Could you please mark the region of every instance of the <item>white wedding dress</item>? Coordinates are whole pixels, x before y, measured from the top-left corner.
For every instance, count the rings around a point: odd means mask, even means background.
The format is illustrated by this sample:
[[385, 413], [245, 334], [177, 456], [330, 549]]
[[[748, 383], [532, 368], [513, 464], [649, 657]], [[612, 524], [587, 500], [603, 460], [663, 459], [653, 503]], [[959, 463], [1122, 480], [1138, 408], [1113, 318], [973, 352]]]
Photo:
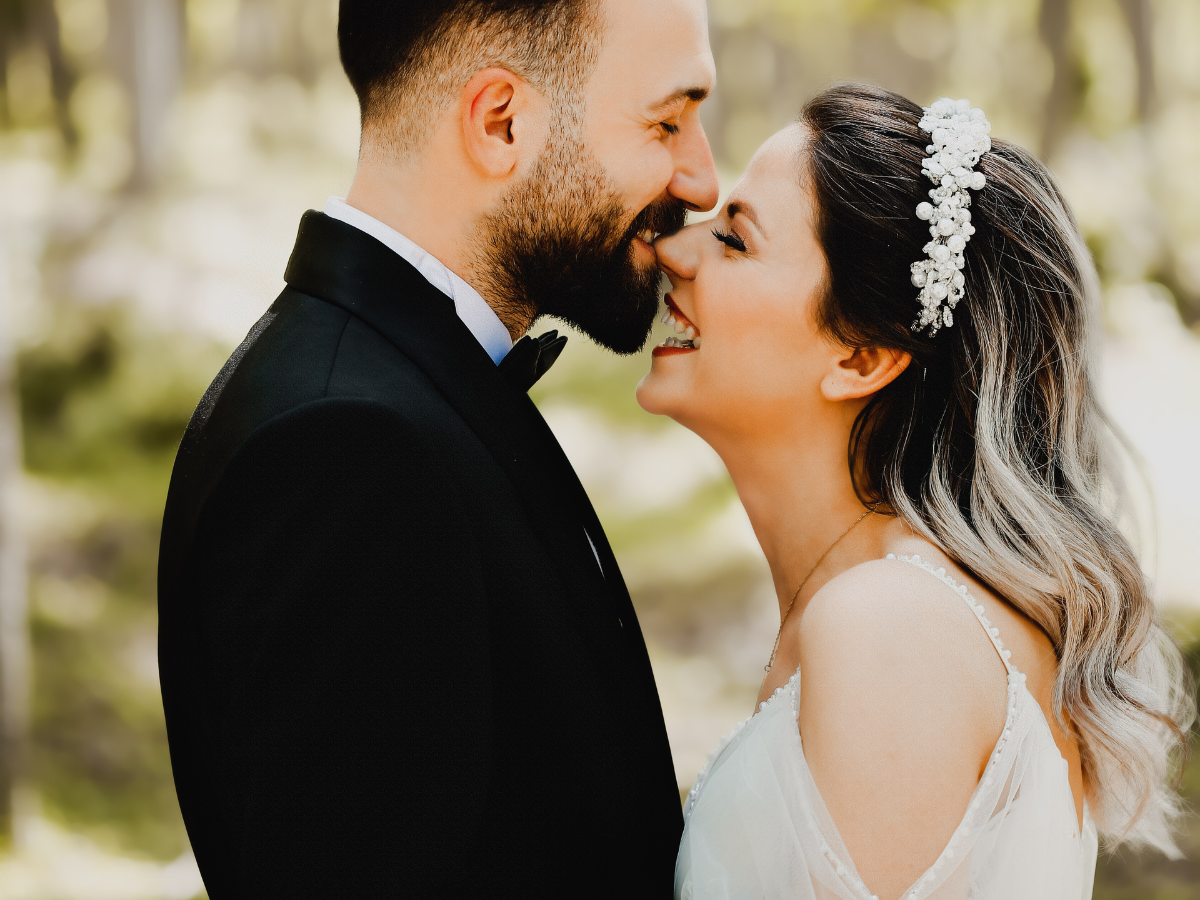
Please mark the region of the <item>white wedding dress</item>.
[[[679, 900], [875, 900], [869, 885], [862, 881], [822, 801], [806, 763], [798, 723], [801, 675], [800, 671], [719, 745], [686, 801], [684, 830], [676, 868], [675, 894]], [[957, 585], [946, 573], [915, 556], [898, 558], [930, 572], [969, 605], [986, 631], [1008, 672], [1007, 716], [1005, 726], [962, 819], [937, 861], [900, 896], [909, 900], [1090, 900], [1097, 852], [1097, 832], [1085, 805], [1081, 834], [1066, 767], [1041, 708], [1025, 686], [1025, 677], [1012, 666], [1000, 638], [964, 585]]]

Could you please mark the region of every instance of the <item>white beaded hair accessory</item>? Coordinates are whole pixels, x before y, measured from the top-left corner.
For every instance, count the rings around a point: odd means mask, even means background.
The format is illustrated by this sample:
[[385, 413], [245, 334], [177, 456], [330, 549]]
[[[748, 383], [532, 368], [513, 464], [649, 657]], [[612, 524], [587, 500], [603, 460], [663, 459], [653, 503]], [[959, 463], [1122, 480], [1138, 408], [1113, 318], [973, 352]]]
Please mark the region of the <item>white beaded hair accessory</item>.
[[942, 326], [949, 327], [954, 323], [952, 311], [964, 295], [964, 248], [976, 230], [971, 223], [969, 188], [978, 191], [986, 185], [984, 173], [972, 171], [982, 155], [991, 149], [990, 123], [980, 108], [971, 108], [969, 100], [942, 98], [926, 109], [918, 127], [932, 135], [927, 151], [931, 155], [922, 161], [923, 173], [937, 186], [928, 193], [932, 202], [921, 202], [916, 209], [917, 217], [929, 222], [932, 240], [922, 248], [928, 258], [911, 264], [912, 284], [920, 289], [921, 312], [911, 327], [918, 332], [928, 327], [931, 338]]

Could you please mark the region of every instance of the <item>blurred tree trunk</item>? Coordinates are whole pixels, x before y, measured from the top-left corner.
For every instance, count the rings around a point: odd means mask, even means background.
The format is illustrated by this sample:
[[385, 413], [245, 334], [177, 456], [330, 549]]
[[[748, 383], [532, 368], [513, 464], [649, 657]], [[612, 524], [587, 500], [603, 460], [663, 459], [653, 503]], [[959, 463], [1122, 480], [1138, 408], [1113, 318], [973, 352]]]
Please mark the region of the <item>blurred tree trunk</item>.
[[1146, 122], [1153, 112], [1155, 96], [1155, 82], [1152, 27], [1153, 23], [1151, 6], [1149, 0], [1118, 0], [1122, 12], [1126, 20], [1134, 50], [1137, 72], [1137, 110], [1140, 121]]
[[21, 474], [21, 435], [16, 380], [16, 355], [7, 241], [0, 222], [0, 841], [10, 842], [14, 828], [14, 793], [21, 786], [25, 775], [29, 685], [29, 641], [27, 615], [27, 575], [24, 543], [16, 507], [16, 492]]
[[54, 2], [41, 3], [41, 30], [51, 66], [51, 81], [55, 102], [56, 117], [61, 133], [69, 145], [74, 146], [78, 137], [75, 126], [69, 114], [68, 100], [75, 83], [75, 75], [68, 65], [62, 48], [60, 25]]
[[55, 117], [61, 133], [68, 144], [74, 145], [77, 135], [68, 111], [68, 100], [74, 84], [74, 76], [67, 64], [62, 47], [59, 20], [54, 2], [35, 2], [35, 25], [37, 36], [45, 48], [50, 65], [52, 91], [55, 102]]
[[8, 125], [11, 121], [8, 108], [7, 93], [8, 64], [10, 59], [19, 49], [30, 29], [30, 10], [24, 0], [0, 0], [0, 110], [4, 111], [0, 119], [0, 127]]
[[1048, 160], [1056, 149], [1066, 129], [1071, 112], [1073, 89], [1073, 75], [1068, 45], [1070, 22], [1070, 0], [1042, 0], [1039, 19], [1039, 34], [1053, 61], [1053, 78], [1045, 104], [1041, 139], [1040, 154], [1043, 160]]
[[110, 59], [129, 92], [134, 111], [133, 135], [134, 159], [133, 186], [142, 188], [149, 184], [157, 169], [167, 116], [182, 79], [185, 18], [180, 0], [109, 0], [110, 29], [109, 46]]
[[[55, 5], [51, 0], [0, 0], [0, 95], [6, 88], [8, 58], [32, 41], [40, 44], [45, 51], [49, 62], [56, 123], [68, 144], [74, 144], [77, 134], [68, 114], [67, 102], [74, 83], [74, 77], [66, 61], [61, 45], [59, 22]], [[0, 125], [6, 124], [0, 116]]]

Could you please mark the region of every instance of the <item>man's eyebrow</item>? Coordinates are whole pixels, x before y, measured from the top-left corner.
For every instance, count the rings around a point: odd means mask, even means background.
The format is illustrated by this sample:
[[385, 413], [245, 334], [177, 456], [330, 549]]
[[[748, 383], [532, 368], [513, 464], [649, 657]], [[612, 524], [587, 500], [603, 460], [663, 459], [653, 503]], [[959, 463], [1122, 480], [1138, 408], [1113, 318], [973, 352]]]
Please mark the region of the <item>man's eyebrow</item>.
[[653, 113], [661, 112], [685, 100], [701, 102], [709, 96], [710, 89], [702, 87], [690, 87], [677, 90], [660, 102], [653, 105], [649, 110]]
[[735, 201], [730, 202], [727, 207], [727, 215], [731, 221], [739, 213], [749, 220], [760, 232], [765, 233], [753, 207], [744, 201]]

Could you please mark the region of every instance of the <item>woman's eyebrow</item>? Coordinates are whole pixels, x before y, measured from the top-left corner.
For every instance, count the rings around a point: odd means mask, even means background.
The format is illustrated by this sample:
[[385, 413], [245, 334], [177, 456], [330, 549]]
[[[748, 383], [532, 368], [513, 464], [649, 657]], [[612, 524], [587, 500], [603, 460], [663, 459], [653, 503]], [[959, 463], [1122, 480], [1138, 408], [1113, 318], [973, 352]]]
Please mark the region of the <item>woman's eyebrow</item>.
[[741, 214], [751, 222], [759, 232], [766, 236], [766, 234], [759, 220], [753, 207], [745, 201], [740, 200], [730, 201], [727, 207], [727, 215], [731, 221], [736, 215]]

